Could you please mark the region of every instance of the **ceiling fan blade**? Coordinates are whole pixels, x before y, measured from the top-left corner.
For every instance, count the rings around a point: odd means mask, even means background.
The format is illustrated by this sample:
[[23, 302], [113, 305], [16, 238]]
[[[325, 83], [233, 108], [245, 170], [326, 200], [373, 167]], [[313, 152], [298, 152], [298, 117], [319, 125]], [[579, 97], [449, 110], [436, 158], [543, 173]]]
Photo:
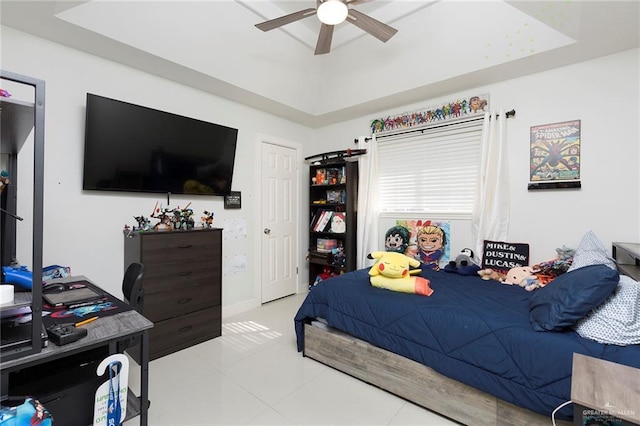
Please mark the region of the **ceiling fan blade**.
[[397, 33], [397, 30], [377, 20], [354, 9], [350, 9], [347, 18], [347, 20], [364, 31], [384, 42], [388, 41], [392, 37]]
[[254, 25], [261, 30], [266, 32], [290, 23], [292, 23], [305, 18], [309, 16], [315, 15], [316, 9], [312, 8], [299, 11]]
[[345, 2], [349, 5], [357, 5], [370, 2], [374, 0], [348, 0]]
[[319, 35], [315, 51], [315, 55], [317, 55], [329, 53], [331, 46], [332, 38], [334, 29], [333, 25], [322, 24]]

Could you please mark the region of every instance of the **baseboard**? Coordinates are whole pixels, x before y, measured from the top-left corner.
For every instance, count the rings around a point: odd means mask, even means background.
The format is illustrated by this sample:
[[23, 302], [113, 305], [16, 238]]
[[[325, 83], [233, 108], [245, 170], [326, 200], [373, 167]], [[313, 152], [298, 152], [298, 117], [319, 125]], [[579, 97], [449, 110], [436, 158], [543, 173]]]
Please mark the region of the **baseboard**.
[[262, 305], [258, 299], [251, 299], [233, 305], [227, 306], [222, 307], [222, 319], [232, 316], [243, 313], [256, 308]]

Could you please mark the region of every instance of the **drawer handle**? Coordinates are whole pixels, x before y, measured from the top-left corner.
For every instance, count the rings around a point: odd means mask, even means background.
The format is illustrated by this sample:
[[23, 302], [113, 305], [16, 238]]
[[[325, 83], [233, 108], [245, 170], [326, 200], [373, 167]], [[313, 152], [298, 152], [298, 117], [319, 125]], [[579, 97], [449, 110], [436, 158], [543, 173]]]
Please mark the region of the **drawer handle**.
[[187, 331], [191, 329], [193, 327], [190, 325], [186, 326], [185, 326], [179, 329], [178, 332], [182, 333]]
[[187, 276], [191, 274], [193, 272], [191, 271], [182, 271], [184, 272], [180, 272], [176, 275], [181, 276]]
[[188, 303], [193, 299], [189, 298], [185, 298], [178, 300], [177, 304], [184, 304]]
[[178, 245], [178, 248], [184, 249], [188, 248], [191, 248], [192, 246], [192, 244], [189, 244], [185, 245]]

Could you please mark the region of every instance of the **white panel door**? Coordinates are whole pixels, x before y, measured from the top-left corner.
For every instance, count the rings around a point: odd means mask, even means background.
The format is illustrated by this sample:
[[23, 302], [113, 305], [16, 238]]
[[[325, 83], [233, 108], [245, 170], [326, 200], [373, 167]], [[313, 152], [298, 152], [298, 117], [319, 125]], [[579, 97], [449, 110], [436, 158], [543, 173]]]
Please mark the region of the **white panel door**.
[[262, 259], [261, 302], [265, 303], [295, 293], [297, 284], [297, 259], [298, 255], [297, 244], [297, 193], [298, 189], [297, 166], [297, 153], [295, 149], [269, 143], [262, 142], [262, 163], [261, 169], [262, 185]]

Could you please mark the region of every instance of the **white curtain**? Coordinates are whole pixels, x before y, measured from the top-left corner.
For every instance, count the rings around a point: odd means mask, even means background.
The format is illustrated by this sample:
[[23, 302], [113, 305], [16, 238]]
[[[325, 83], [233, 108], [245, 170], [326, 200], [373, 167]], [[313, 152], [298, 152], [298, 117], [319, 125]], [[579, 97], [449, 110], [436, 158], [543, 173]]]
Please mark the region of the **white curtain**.
[[371, 252], [380, 250], [381, 245], [378, 234], [378, 218], [377, 203], [378, 173], [377, 142], [374, 134], [368, 144], [365, 140], [365, 137], [359, 137], [358, 149], [367, 149], [367, 154], [359, 157], [358, 174], [359, 172], [358, 193], [357, 236], [357, 260], [356, 264], [358, 269], [364, 268], [370, 266], [373, 262], [366, 256]]
[[485, 113], [483, 128], [481, 161], [480, 174], [478, 179], [472, 215], [472, 234], [474, 239], [475, 255], [481, 262], [483, 250], [483, 240], [489, 240], [506, 241], [509, 227], [509, 197], [508, 166], [506, 132], [506, 116], [502, 110], [498, 113]]

